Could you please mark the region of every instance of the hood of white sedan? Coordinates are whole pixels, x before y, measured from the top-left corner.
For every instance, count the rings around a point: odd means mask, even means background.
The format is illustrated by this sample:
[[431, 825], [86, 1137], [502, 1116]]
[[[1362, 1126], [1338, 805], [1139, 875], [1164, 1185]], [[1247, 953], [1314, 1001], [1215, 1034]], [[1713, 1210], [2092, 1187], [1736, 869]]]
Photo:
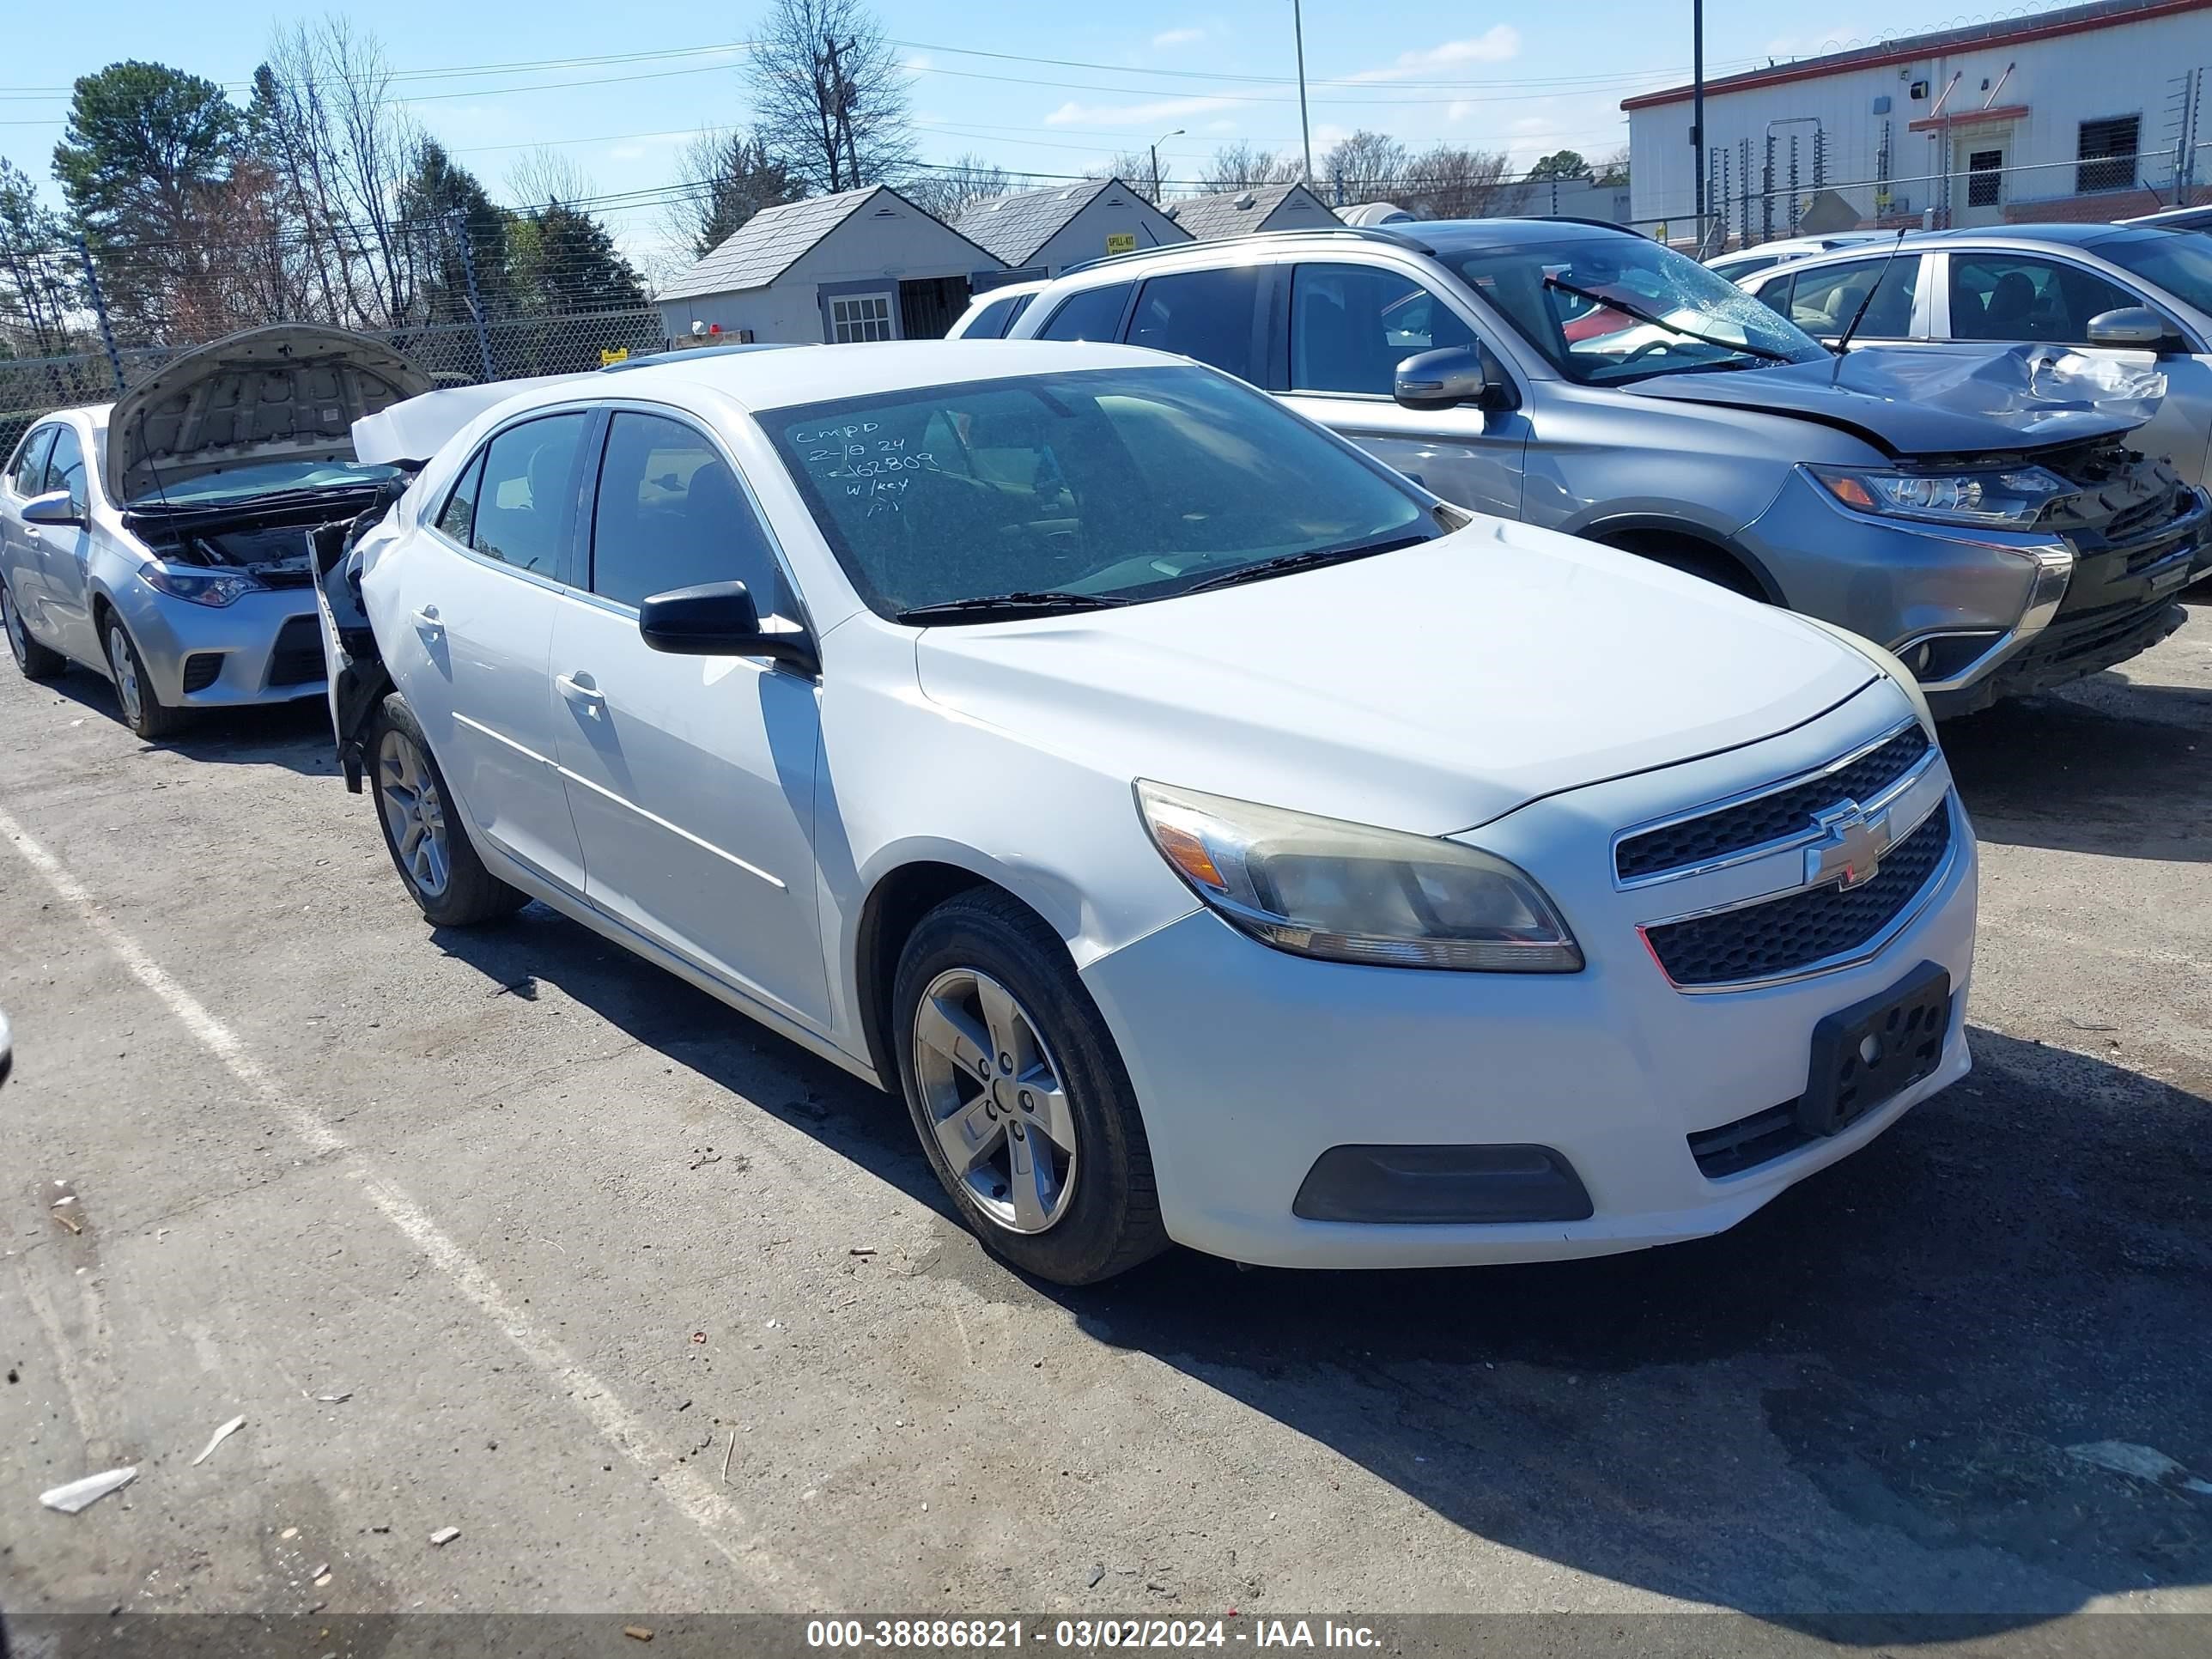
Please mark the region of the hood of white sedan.
[[916, 647], [922, 692], [943, 706], [1109, 770], [1349, 820], [1439, 836], [1481, 824], [1545, 794], [1737, 747], [1792, 728], [1836, 706], [1878, 677], [1868, 659], [1798, 619], [1632, 556], [1548, 532], [1487, 520], [1414, 549], [1205, 593], [1054, 619], [927, 630]]

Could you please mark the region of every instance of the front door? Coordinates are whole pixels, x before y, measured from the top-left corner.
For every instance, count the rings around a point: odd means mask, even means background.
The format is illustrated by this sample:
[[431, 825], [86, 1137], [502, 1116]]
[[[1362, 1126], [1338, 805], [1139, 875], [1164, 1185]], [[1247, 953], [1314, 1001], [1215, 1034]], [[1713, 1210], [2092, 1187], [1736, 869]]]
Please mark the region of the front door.
[[1954, 227], [1972, 227], [2003, 222], [2005, 147], [2003, 142], [1986, 135], [1955, 137], [1951, 222]]
[[61, 649], [83, 660], [102, 660], [103, 654], [93, 622], [87, 566], [91, 549], [89, 522], [91, 483], [81, 439], [74, 427], [64, 422], [58, 431], [46, 468], [44, 489], [66, 489], [81, 523], [75, 526], [33, 526], [41, 575], [46, 625]]
[[571, 412], [523, 422], [496, 434], [470, 462], [439, 509], [432, 532], [402, 544], [388, 602], [395, 613], [375, 617], [384, 655], [473, 827], [486, 841], [557, 884], [580, 894], [584, 885], [581, 853], [556, 759], [556, 704], [548, 684], [550, 637], [574, 524], [577, 469], [590, 415]]
[[1521, 411], [1467, 407], [1436, 412], [1408, 410], [1394, 400], [1395, 371], [1399, 362], [1429, 349], [1474, 344], [1474, 331], [1449, 304], [1407, 276], [1385, 267], [1310, 262], [1296, 266], [1291, 277], [1287, 402], [1444, 499], [1468, 508], [1516, 520], [1522, 515], [1523, 468], [1529, 423]]
[[666, 654], [649, 649], [639, 635], [636, 606], [648, 595], [708, 582], [744, 580], [763, 614], [793, 609], [762, 521], [721, 449], [696, 427], [659, 415], [617, 409], [608, 428], [590, 534], [589, 592], [563, 598], [554, 626], [551, 664], [560, 704], [558, 753], [586, 866], [586, 896], [600, 908], [782, 1014], [819, 1030], [829, 1000], [817, 908], [812, 823], [819, 721], [816, 682], [754, 659]]

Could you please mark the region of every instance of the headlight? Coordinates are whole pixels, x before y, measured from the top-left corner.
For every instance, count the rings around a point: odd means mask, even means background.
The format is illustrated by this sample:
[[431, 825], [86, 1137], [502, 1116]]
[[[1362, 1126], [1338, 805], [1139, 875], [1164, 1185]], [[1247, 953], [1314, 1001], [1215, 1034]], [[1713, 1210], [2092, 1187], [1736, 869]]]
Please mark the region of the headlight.
[[1139, 781], [1135, 789], [1140, 812], [1162, 855], [1207, 904], [1255, 939], [1291, 953], [1348, 963], [1477, 971], [1574, 972], [1583, 967], [1582, 954], [1553, 905], [1530, 877], [1506, 861], [1455, 842], [1316, 817]]
[[2063, 480], [2040, 468], [1943, 474], [1808, 465], [1807, 471], [1839, 502], [1857, 511], [1942, 523], [2014, 528], [2032, 526], [2047, 502], [2073, 488]]
[[214, 607], [228, 606], [247, 593], [264, 590], [264, 585], [252, 575], [234, 571], [217, 571], [186, 567], [172, 567], [154, 561], [143, 565], [138, 574], [157, 591], [187, 602]]

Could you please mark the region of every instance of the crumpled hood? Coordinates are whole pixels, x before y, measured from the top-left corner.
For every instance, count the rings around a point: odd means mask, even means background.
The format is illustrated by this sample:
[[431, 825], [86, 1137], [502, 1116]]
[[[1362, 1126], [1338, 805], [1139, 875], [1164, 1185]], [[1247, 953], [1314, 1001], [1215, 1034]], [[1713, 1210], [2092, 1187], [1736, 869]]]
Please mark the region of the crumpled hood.
[[2048, 346], [2023, 346], [1979, 352], [1871, 347], [1853, 349], [1841, 359], [1725, 373], [1677, 374], [1651, 377], [1621, 389], [1636, 395], [1669, 401], [1705, 404], [1805, 419], [1850, 432], [1893, 459], [1981, 455], [2057, 447], [2122, 434], [2148, 421], [2165, 390], [2162, 376], [2148, 397], [2142, 386], [2104, 386], [2092, 377], [2100, 360]]
[[1790, 729], [1840, 703], [1877, 677], [1867, 659], [1802, 621], [1631, 556], [1534, 527], [1480, 519], [1473, 527], [1414, 549], [1185, 598], [1060, 618], [926, 630], [916, 646], [921, 690], [939, 704], [1110, 771], [1358, 822], [1439, 836], [1474, 826], [1553, 792], [1732, 748]]
[[352, 422], [432, 388], [430, 374], [395, 349], [363, 335], [314, 324], [281, 324], [240, 332], [184, 353], [124, 393], [111, 408], [102, 477], [111, 500], [127, 505], [154, 491], [158, 480], [172, 482], [276, 459], [354, 459]]

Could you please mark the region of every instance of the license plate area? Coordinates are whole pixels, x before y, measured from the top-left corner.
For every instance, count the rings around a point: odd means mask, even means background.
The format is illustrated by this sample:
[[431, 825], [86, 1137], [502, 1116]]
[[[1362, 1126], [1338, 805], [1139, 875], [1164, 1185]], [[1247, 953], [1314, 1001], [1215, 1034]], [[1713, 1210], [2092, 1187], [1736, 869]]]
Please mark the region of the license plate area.
[[1934, 1072], [1940, 1060], [1949, 1020], [1952, 986], [1947, 969], [1928, 961], [1889, 990], [1826, 1016], [1816, 1025], [1812, 1037], [1808, 1086], [1798, 1104], [1798, 1126], [1808, 1135], [1832, 1136]]

